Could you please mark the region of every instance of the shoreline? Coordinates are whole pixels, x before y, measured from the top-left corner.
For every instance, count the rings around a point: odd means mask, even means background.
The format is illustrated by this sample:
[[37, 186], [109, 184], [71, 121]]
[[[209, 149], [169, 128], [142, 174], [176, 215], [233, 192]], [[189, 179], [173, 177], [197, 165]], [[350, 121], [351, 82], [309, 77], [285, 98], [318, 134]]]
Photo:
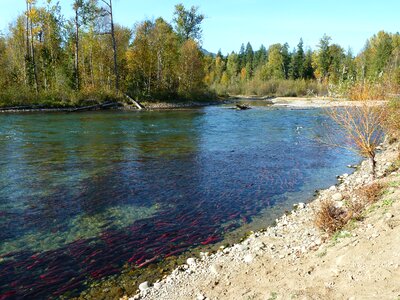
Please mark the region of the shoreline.
[[[371, 183], [368, 173], [369, 169], [368, 162], [364, 160], [351, 175], [346, 174], [342, 175], [337, 185], [321, 191], [306, 204], [299, 202], [290, 214], [286, 214], [276, 220], [276, 226], [272, 226], [263, 231], [253, 233], [244, 241], [227, 248], [221, 247], [216, 254], [200, 253], [200, 257], [187, 259], [186, 263], [178, 267], [168, 276], [153, 283], [143, 282], [139, 287], [138, 294], [130, 298], [126, 296], [121, 299], [138, 299], [263, 299], [287, 299], [291, 293], [296, 296], [306, 296], [300, 299], [343, 299], [360, 299], [356, 298], [348, 298], [346, 292], [342, 293], [336, 281], [342, 280], [341, 276], [352, 271], [329, 266], [326, 277], [323, 272], [324, 263], [328, 258], [334, 262], [343, 255], [340, 251], [349, 247], [354, 251], [358, 245], [364, 245], [359, 251], [366, 254], [365, 243], [384, 235], [378, 231], [371, 233], [377, 226], [364, 220], [354, 226], [359, 232], [355, 233], [345, 230], [340, 231], [334, 239], [333, 247], [331, 237], [317, 229], [314, 224], [314, 215], [321, 202], [327, 199], [334, 199], [338, 205], [344, 205], [347, 197], [353, 197], [357, 190]], [[391, 168], [398, 157], [399, 144], [387, 145], [377, 156], [377, 180], [387, 180], [392, 177], [398, 178], [400, 185], [400, 170], [387, 175], [387, 170]], [[391, 277], [389, 283], [400, 278], [400, 253], [391, 261], [399, 277]], [[358, 286], [359, 290], [349, 291], [357, 296], [367, 293]], [[391, 222], [400, 222], [399, 216], [395, 214], [390, 216]], [[290, 292], [285, 290], [292, 285], [296, 287]], [[342, 245], [346, 238], [351, 239]], [[392, 294], [400, 291], [392, 290]], [[400, 189], [395, 190], [399, 195]], [[343, 284], [350, 284], [345, 280]], [[307, 287], [302, 288], [304, 282]], [[348, 269], [354, 270], [354, 266]]]
[[[320, 97], [294, 97], [242, 96], [232, 96], [232, 97], [211, 101], [165, 102], [142, 102], [145, 107], [142, 111], [172, 110], [197, 108], [223, 104], [231, 104], [237, 101], [262, 101], [270, 106], [280, 108], [284, 107], [294, 109], [299, 109], [333, 107], [360, 106], [365, 101], [353, 101], [342, 99], [336, 99]], [[108, 102], [91, 106], [85, 106], [53, 108], [44, 106], [30, 107], [26, 106], [6, 107], [0, 108], [0, 114], [19, 113], [73, 113], [91, 111], [106, 111], [110, 110], [121, 111], [140, 111], [136, 107], [117, 102]], [[375, 100], [368, 102], [372, 105], [379, 105], [386, 104], [387, 100]]]

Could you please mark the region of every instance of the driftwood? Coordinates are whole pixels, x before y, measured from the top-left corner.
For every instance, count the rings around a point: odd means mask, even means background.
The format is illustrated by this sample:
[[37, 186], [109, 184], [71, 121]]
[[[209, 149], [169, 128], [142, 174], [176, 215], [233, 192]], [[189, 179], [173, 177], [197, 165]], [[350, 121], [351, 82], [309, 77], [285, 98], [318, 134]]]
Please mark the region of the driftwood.
[[246, 110], [251, 109], [251, 107], [247, 105], [243, 104], [244, 105], [238, 104], [236, 104], [236, 109], [241, 110]]
[[130, 102], [136, 106], [138, 110], [140, 110], [144, 109], [144, 106], [140, 104], [140, 103], [129, 96], [130, 95], [125, 94], [125, 96]]
[[108, 102], [100, 104], [87, 106], [75, 108], [67, 110], [69, 112], [75, 112], [86, 111], [97, 110], [114, 108], [118, 107], [122, 104], [115, 102]]

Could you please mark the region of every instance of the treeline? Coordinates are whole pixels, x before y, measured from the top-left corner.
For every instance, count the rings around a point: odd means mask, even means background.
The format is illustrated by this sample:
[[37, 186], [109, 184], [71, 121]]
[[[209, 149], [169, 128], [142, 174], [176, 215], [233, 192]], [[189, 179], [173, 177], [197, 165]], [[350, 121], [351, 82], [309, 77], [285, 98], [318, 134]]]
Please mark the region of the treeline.
[[381, 31], [368, 40], [362, 52], [355, 57], [350, 49], [346, 51], [340, 45], [331, 43], [331, 38], [325, 34], [320, 40], [314, 52], [309, 47], [305, 48], [301, 38], [296, 48], [291, 50], [288, 44], [274, 44], [267, 49], [262, 45], [259, 50], [254, 51], [249, 42], [245, 48], [244, 44], [238, 53], [233, 52], [225, 57], [219, 52], [215, 58], [206, 58], [207, 65], [205, 81], [210, 87], [220, 93], [292, 96], [328, 94], [332, 96], [339, 96], [355, 98], [365, 97], [380, 98], [385, 97], [385, 92], [398, 93], [400, 81], [400, 33], [392, 34]]
[[201, 23], [205, 16], [198, 13], [196, 6], [189, 9], [180, 4], [176, 5], [172, 25], [161, 18], [154, 21], [146, 21], [136, 24], [133, 30], [115, 23], [113, 19], [113, 0], [78, 0], [70, 1], [75, 15], [69, 21], [62, 15], [59, 3], [49, 0], [44, 1], [45, 5], [40, 5], [34, 0], [26, 0], [26, 11], [11, 24], [7, 34], [0, 36], [0, 105], [42, 104], [56, 106], [79, 105], [90, 100], [100, 101], [122, 99], [124, 93], [141, 100], [168, 100], [204, 98], [207, 91], [204, 81], [204, 58], [199, 43], [201, 36]]
[[62, 15], [60, 5], [52, 0], [45, 0], [43, 5], [35, 0], [26, 0], [26, 11], [11, 24], [7, 33], [0, 37], [0, 105], [5, 106], [37, 103], [55, 106], [80, 105], [91, 101], [122, 100], [124, 93], [139, 100], [152, 101], [199, 99], [221, 95], [270, 95], [285, 96], [322, 95], [347, 96], [353, 98], [380, 98], [392, 93], [399, 93], [400, 73], [399, 69], [400, 51], [400, 34], [380, 32], [369, 40], [361, 53], [356, 56], [349, 50], [331, 42], [331, 37], [324, 35], [314, 51], [304, 45], [302, 39], [293, 50], [288, 44], [274, 44], [268, 48], [261, 46], [256, 52], [249, 43], [238, 51], [225, 56], [221, 53], [214, 55], [208, 53], [201, 48], [202, 31], [201, 26], [204, 17], [196, 7], [186, 8], [181, 4], [175, 5], [174, 18], [171, 23], [161, 18], [139, 22], [131, 29], [114, 23], [112, 0], [70, 0], [75, 16], [68, 20]]

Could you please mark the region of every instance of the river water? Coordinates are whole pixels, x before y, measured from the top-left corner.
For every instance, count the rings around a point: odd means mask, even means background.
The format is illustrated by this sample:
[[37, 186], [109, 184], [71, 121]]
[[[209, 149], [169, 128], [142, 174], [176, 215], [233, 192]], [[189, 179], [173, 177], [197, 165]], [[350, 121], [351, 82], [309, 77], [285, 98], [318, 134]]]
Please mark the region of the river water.
[[65, 114], [18, 114], [0, 115], [0, 299], [28, 298], [32, 299], [55, 298], [68, 291], [85, 289], [85, 281], [100, 279], [119, 272], [124, 265], [142, 268], [152, 263], [181, 253], [192, 247], [211, 244], [222, 241], [227, 234], [243, 226], [251, 227], [255, 219], [269, 225], [277, 215], [260, 213], [271, 211], [276, 207], [289, 207], [294, 203], [308, 200], [316, 189], [328, 187], [336, 182], [335, 176], [348, 171], [346, 165], [356, 163], [360, 158], [345, 151], [331, 148], [319, 142], [329, 121], [320, 109], [294, 110], [258, 106], [246, 111], [236, 111], [224, 106], [213, 106], [198, 109], [146, 112], [104, 112]]

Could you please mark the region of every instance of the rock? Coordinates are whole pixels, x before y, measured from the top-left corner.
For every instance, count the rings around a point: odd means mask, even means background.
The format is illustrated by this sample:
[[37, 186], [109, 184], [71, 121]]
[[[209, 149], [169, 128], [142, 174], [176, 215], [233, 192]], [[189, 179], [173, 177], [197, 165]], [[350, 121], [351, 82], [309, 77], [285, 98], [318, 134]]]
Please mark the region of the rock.
[[196, 262], [194, 258], [188, 258], [187, 261], [187, 265], [191, 266], [195, 266], [196, 264]]
[[335, 186], [331, 186], [329, 189], [329, 191], [333, 191], [332, 192], [337, 190], [337, 187]]
[[246, 256], [245, 254], [244, 261], [246, 263], [251, 263], [252, 262], [254, 258], [253, 257], [251, 254], [247, 254]]
[[337, 201], [335, 204], [336, 207], [338, 208], [342, 208], [344, 206], [344, 202], [342, 201]]
[[214, 264], [210, 266], [210, 272], [216, 275], [220, 274], [219, 273], [222, 269], [223, 268], [219, 265]]
[[201, 294], [198, 294], [196, 298], [198, 300], [204, 300], [205, 298], [205, 296]]
[[139, 285], [139, 289], [142, 293], [143, 292], [149, 289], [148, 283], [147, 281], [142, 283]]
[[391, 213], [386, 213], [385, 216], [386, 219], [390, 219], [394, 217], [395, 216]]
[[343, 199], [343, 195], [340, 193], [336, 193], [332, 196], [332, 200], [336, 201], [336, 202], [344, 200]]
[[236, 249], [241, 252], [246, 250], [246, 247], [244, 245], [238, 244], [237, 246], [236, 244]]
[[161, 288], [162, 284], [159, 282], [158, 282], [154, 284], [154, 288], [158, 290], [159, 289]]

